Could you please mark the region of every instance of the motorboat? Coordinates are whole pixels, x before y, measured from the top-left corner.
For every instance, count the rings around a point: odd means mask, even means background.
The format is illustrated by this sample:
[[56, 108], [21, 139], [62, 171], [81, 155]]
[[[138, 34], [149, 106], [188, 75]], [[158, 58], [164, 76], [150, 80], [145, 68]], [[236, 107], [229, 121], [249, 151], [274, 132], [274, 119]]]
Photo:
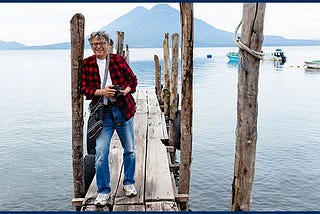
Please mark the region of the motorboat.
[[311, 60], [307, 61], [304, 61], [304, 63], [305, 67], [310, 68], [316, 69], [320, 69], [320, 60]]
[[230, 61], [237, 61], [239, 58], [239, 53], [237, 52], [230, 52], [225, 55], [229, 58]]
[[284, 54], [284, 53], [281, 49], [277, 49], [273, 52], [269, 53], [268, 52], [264, 54], [263, 58], [264, 60], [275, 61], [283, 63], [285, 63], [287, 58]]

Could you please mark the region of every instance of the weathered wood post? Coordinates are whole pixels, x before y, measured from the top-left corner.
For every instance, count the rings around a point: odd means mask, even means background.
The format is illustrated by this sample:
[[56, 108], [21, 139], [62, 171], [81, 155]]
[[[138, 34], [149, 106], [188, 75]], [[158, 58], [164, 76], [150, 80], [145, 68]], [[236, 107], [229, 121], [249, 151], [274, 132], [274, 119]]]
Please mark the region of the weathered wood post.
[[[189, 194], [190, 182], [190, 173], [191, 175], [190, 167], [192, 159], [192, 131], [193, 119], [192, 115], [193, 111], [193, 90], [192, 86], [193, 82], [193, 56], [194, 28], [193, 3], [180, 3], [180, 15], [182, 30], [182, 70], [181, 75], [182, 81], [181, 88], [182, 86], [181, 99], [181, 134], [181, 142], [180, 173], [178, 193], [181, 194]], [[181, 210], [188, 210], [188, 202], [181, 204]]]
[[[258, 89], [259, 67], [260, 63], [259, 59], [255, 57], [248, 52], [240, 49], [239, 69], [238, 76], [238, 91], [237, 114], [236, 141], [236, 146], [234, 168], [234, 178], [232, 186], [232, 195], [230, 207], [231, 211], [249, 211], [251, 207], [251, 197], [255, 168], [255, 162], [257, 135], [257, 125], [258, 105], [257, 101]], [[261, 51], [263, 40], [263, 28], [265, 9], [266, 3], [244, 3], [242, 19], [243, 23], [240, 41], [252, 50], [259, 52]]]
[[129, 48], [128, 44], [126, 44], [125, 57], [126, 62], [129, 64]]
[[70, 22], [71, 26], [71, 84], [72, 106], [72, 147], [73, 169], [74, 194], [74, 198], [83, 198], [85, 194], [84, 176], [83, 169], [83, 97], [80, 93], [80, 88], [79, 86], [81, 74], [81, 67], [83, 58], [84, 46], [84, 29], [85, 23], [84, 16], [78, 13], [73, 16]]
[[109, 53], [113, 53], [113, 52], [114, 46], [113, 48], [114, 44], [114, 42], [111, 38], [110, 41]]
[[162, 96], [161, 79], [161, 66], [159, 62], [159, 59], [157, 55], [154, 55], [155, 71], [155, 81], [156, 93], [159, 104], [162, 105], [163, 99], [162, 101]]
[[116, 53], [124, 56], [123, 53], [124, 36], [124, 32], [118, 31], [117, 32], [117, 38], [116, 49]]
[[[177, 116], [178, 106], [178, 70], [179, 50], [179, 34], [175, 33], [172, 36], [172, 58], [171, 87], [170, 102], [170, 106], [169, 133], [169, 145], [174, 147], [177, 133], [178, 130], [175, 129], [174, 122]], [[175, 149], [174, 151], [171, 155], [171, 159], [174, 163], [175, 161]]]
[[164, 96], [163, 101], [164, 99], [164, 114], [166, 118], [166, 120], [168, 119], [170, 112], [170, 83], [169, 66], [170, 62], [169, 61], [169, 34], [167, 33], [165, 33], [165, 37], [163, 43], [163, 48], [164, 66], [164, 81], [165, 83], [163, 92]]

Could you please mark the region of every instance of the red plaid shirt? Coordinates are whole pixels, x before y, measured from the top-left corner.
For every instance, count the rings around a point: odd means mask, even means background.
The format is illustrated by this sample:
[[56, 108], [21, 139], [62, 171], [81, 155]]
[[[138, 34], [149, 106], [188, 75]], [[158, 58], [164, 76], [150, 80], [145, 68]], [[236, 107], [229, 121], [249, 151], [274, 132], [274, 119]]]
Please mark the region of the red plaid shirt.
[[[136, 108], [136, 104], [134, 99], [131, 94], [136, 91], [137, 84], [137, 80], [136, 76], [131, 69], [122, 56], [117, 54], [110, 54], [109, 71], [113, 86], [114, 85], [120, 85], [121, 89], [125, 89], [128, 85], [132, 90], [125, 96], [125, 99], [117, 99], [116, 106], [120, 107], [125, 113], [125, 119], [128, 120], [135, 114]], [[92, 102], [96, 102], [100, 99], [98, 96], [94, 96], [95, 91], [101, 88], [101, 82], [99, 73], [99, 69], [97, 64], [95, 55], [93, 55], [83, 60], [82, 66], [81, 83], [80, 90], [83, 95], [85, 95], [87, 100], [92, 100]]]

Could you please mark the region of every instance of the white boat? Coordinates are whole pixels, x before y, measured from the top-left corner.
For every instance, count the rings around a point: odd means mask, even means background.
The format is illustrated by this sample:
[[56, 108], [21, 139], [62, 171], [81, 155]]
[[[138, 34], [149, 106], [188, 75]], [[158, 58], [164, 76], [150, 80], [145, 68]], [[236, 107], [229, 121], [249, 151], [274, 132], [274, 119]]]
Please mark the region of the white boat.
[[268, 53], [268, 52], [264, 54], [263, 59], [266, 60], [272, 61], [276, 61], [284, 63], [286, 62], [286, 58], [287, 58], [284, 54], [284, 52], [280, 49], [276, 49], [274, 52], [270, 53]]
[[308, 68], [311, 68], [320, 69], [320, 60], [311, 60], [309, 61], [304, 61], [304, 65]]

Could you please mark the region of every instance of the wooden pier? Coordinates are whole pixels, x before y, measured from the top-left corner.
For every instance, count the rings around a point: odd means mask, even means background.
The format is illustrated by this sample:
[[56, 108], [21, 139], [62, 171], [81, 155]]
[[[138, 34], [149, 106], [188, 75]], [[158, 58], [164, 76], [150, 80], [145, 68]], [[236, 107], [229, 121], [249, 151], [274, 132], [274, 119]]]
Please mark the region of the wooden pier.
[[161, 142], [168, 141], [168, 135], [164, 115], [161, 110], [156, 95], [155, 90], [149, 89], [139, 89], [134, 95], [137, 105], [137, 110], [134, 121], [136, 157], [136, 161], [135, 186], [138, 192], [137, 196], [129, 198], [124, 195], [123, 186], [123, 164], [122, 159], [123, 151], [119, 140], [115, 133], [111, 142], [109, 157], [110, 172], [111, 176], [110, 180], [111, 192], [112, 196], [107, 206], [101, 208], [97, 207], [93, 204], [94, 200], [97, 195], [97, 190], [96, 183], [94, 178], [82, 204], [81, 210], [84, 211], [171, 211], [178, 211], [178, 207], [176, 201], [176, 192], [174, 178], [173, 174], [170, 170], [170, 155], [168, 155], [168, 148]]
[[[135, 139], [137, 160], [135, 177], [138, 196], [131, 198], [125, 197], [122, 188], [123, 175], [122, 164], [122, 149], [119, 141], [116, 137], [112, 140], [109, 157], [110, 161], [112, 197], [108, 206], [100, 209], [106, 211], [187, 211], [189, 206], [190, 176], [191, 172], [190, 167], [192, 158], [193, 90], [193, 48], [194, 40], [193, 3], [180, 3], [181, 30], [182, 34], [181, 45], [181, 120], [181, 124], [179, 129], [182, 134], [179, 140], [180, 150], [180, 165], [171, 164], [171, 156], [174, 156], [175, 149], [173, 140], [175, 135], [171, 129], [177, 114], [173, 112], [167, 111], [168, 103], [175, 108], [177, 96], [176, 89], [169, 90], [170, 84], [165, 83], [165, 88], [161, 90], [160, 73], [161, 68], [158, 56], [154, 55], [155, 67], [155, 76], [157, 93], [153, 90], [140, 90], [135, 93], [137, 104], [137, 112], [135, 116]], [[258, 113], [257, 104], [259, 68], [260, 58], [263, 39], [263, 26], [266, 3], [243, 3], [243, 16], [235, 33], [234, 42], [240, 49], [238, 88], [237, 123], [236, 132], [236, 148], [234, 174], [230, 207], [230, 211], [250, 211], [252, 198], [251, 194], [254, 177], [257, 136], [257, 117]], [[75, 14], [70, 22], [71, 26], [72, 117], [72, 135], [74, 194], [73, 205], [84, 211], [99, 210], [92, 204], [97, 194], [95, 181], [92, 183], [84, 199], [83, 158], [83, 98], [79, 91], [79, 77], [81, 73], [81, 62], [83, 58], [84, 46], [84, 18], [82, 14]], [[173, 86], [177, 85], [175, 74], [177, 70], [177, 38], [172, 38], [173, 42], [172, 76]], [[162, 91], [168, 99], [168, 90], [172, 93], [169, 100], [164, 100], [164, 111], [169, 122], [170, 136], [169, 141], [165, 118], [158, 103], [162, 101]], [[165, 34], [164, 48], [165, 68], [167, 77], [168, 35]], [[169, 170], [179, 170], [179, 179], [178, 190], [175, 189], [174, 175]], [[241, 38], [237, 37], [237, 30], [243, 23]], [[164, 80], [169, 82], [169, 77]], [[170, 146], [165, 146], [163, 142]]]

